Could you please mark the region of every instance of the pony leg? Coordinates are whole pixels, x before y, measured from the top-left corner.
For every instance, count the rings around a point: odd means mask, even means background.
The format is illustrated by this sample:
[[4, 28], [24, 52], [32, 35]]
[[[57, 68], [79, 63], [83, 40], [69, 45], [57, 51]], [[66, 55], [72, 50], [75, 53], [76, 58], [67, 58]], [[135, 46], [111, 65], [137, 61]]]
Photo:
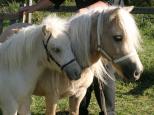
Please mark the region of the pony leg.
[[29, 98], [25, 100], [22, 104], [19, 109], [19, 113], [18, 111], [19, 115], [31, 115], [30, 109], [31, 99], [30, 100]]
[[3, 115], [17, 115], [18, 104], [16, 102], [12, 100], [8, 101], [10, 100], [5, 101], [8, 103], [1, 104], [3, 105], [1, 107]]
[[115, 81], [114, 81], [110, 79], [107, 81], [107, 84], [110, 84], [110, 86], [108, 85], [104, 85], [104, 93], [105, 99], [106, 101], [105, 100], [106, 104], [107, 114], [110, 115], [115, 115], [116, 114], [115, 111]]
[[[70, 111], [70, 115], [79, 115], [79, 108], [80, 104], [86, 93], [86, 90], [84, 90], [80, 91], [81, 94], [80, 95], [76, 96], [76, 95], [69, 97], [69, 103]], [[81, 92], [82, 92], [83, 93], [81, 93]]]
[[57, 100], [52, 101], [54, 100], [50, 99], [54, 97], [50, 96], [52, 97], [48, 96], [50, 97], [45, 97], [46, 107], [46, 111], [45, 115], [56, 115], [56, 111], [57, 103], [56, 104]]

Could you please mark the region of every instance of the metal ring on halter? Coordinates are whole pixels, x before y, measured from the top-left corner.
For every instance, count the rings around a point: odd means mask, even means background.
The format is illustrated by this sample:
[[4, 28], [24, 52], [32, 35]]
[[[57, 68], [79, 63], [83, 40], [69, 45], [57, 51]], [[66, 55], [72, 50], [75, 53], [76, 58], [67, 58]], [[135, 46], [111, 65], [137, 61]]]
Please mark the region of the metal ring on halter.
[[53, 34], [50, 34], [46, 42], [46, 44], [43, 40], [43, 45], [46, 51], [47, 57], [47, 59], [50, 63], [50, 59], [54, 61], [62, 70], [68, 65], [75, 61], [75, 59], [70, 60], [70, 61], [63, 65], [60, 65], [55, 59], [52, 55], [52, 53], [51, 55], [47, 47], [47, 46], [52, 35]]

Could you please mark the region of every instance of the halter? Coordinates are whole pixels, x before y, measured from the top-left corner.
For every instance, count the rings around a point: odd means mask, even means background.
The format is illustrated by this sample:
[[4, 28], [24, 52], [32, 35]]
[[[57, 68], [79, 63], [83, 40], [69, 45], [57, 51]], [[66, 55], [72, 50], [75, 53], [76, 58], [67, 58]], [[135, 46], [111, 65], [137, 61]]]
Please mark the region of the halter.
[[[103, 47], [101, 47], [101, 41], [99, 31], [99, 27], [98, 26], [101, 19], [100, 17], [99, 19], [100, 14], [98, 17], [97, 24], [97, 51], [98, 51], [104, 54], [104, 55], [108, 60], [109, 61], [110, 61], [114, 63], [118, 63], [123, 61], [132, 56], [136, 54], [136, 52], [134, 51], [131, 52], [126, 55], [116, 59], [114, 59], [105, 51]], [[102, 16], [104, 16], [104, 11], [103, 9]]]
[[47, 56], [47, 60], [50, 62], [51, 62], [50, 59], [54, 61], [62, 70], [68, 65], [75, 61], [75, 59], [70, 60], [70, 61], [63, 65], [60, 65], [52, 55], [49, 51], [47, 47], [50, 39], [52, 35], [53, 34], [50, 34], [45, 44], [45, 41], [43, 41], [43, 45], [46, 51]]

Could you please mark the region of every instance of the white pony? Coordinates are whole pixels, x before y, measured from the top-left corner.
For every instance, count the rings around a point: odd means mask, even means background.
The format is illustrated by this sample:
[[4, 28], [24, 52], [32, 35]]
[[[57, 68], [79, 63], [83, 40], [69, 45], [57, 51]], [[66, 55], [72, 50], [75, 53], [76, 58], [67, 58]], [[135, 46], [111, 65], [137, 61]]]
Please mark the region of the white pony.
[[3, 113], [3, 115], [17, 115], [17, 111], [22, 108], [20, 108], [24, 104], [30, 99], [36, 84], [40, 75], [48, 68], [52, 69], [54, 71], [61, 71], [59, 67], [57, 66], [60, 66], [66, 73], [66, 74], [72, 76], [69, 78], [74, 79], [78, 79], [81, 72], [81, 69], [78, 63], [76, 62], [70, 46], [71, 46], [70, 42], [68, 38], [69, 37], [65, 30], [67, 26], [63, 20], [62, 22], [59, 18], [57, 25], [36, 25], [30, 26], [26, 28], [21, 29], [20, 31], [13, 35], [6, 41], [0, 45], [0, 107]]

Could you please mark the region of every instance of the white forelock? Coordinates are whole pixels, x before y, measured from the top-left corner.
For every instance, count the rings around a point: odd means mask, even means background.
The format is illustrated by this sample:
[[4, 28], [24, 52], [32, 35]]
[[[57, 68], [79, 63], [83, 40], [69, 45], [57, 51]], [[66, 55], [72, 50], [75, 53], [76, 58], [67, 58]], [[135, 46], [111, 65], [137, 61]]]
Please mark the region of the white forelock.
[[60, 34], [65, 31], [66, 32], [68, 28], [68, 26], [66, 20], [58, 17], [59, 16], [54, 15], [50, 15], [48, 16], [42, 21], [42, 25], [46, 25], [48, 29], [52, 32], [53, 36], [56, 36]]

